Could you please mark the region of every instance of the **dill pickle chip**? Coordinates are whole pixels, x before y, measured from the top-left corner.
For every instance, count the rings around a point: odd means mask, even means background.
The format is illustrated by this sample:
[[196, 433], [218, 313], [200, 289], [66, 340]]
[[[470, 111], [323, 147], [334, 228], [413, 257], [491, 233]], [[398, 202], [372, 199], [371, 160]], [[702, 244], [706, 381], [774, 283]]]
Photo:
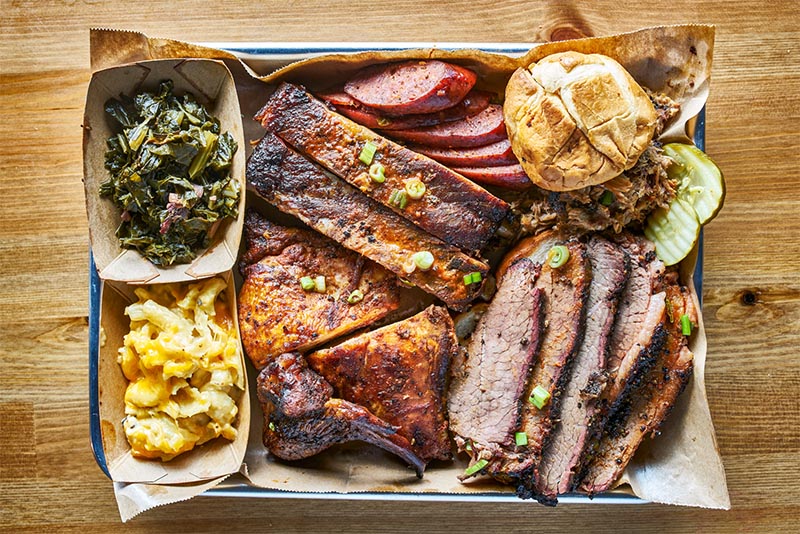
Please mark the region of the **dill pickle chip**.
[[695, 211], [690, 204], [676, 197], [670, 205], [669, 209], [659, 208], [649, 215], [644, 231], [645, 236], [655, 244], [657, 256], [668, 266], [676, 264], [688, 255], [697, 241], [701, 227]]
[[691, 145], [676, 143], [664, 145], [664, 153], [676, 162], [668, 168], [669, 177], [678, 182], [677, 197], [690, 204], [697, 214], [701, 226], [714, 218], [722, 206], [725, 194], [724, 180], [721, 171], [713, 161], [703, 152]]

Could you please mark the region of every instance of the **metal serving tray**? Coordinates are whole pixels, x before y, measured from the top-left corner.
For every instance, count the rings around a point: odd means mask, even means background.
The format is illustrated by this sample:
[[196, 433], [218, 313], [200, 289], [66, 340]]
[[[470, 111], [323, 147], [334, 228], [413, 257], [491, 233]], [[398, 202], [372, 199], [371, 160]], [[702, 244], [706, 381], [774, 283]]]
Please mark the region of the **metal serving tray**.
[[[367, 50], [398, 50], [410, 48], [436, 48], [451, 50], [466, 48], [510, 55], [522, 55], [534, 45], [523, 43], [449, 43], [415, 42], [406, 43], [388, 42], [319, 43], [301, 42], [252, 43], [242, 42], [214, 42], [201, 44], [214, 48], [227, 50], [249, 63], [271, 65], [333, 53], [361, 52]], [[512, 493], [489, 492], [464, 494], [406, 492], [382, 492], [326, 493], [271, 490], [250, 485], [242, 475], [236, 474], [201, 495], [211, 497], [268, 498], [347, 500], [425, 501], [438, 502], [524, 502]], [[103, 447], [100, 425], [98, 383], [98, 367], [100, 320], [100, 308], [102, 285], [90, 251], [89, 264], [89, 379], [90, 437], [95, 460], [102, 471], [110, 478]], [[622, 493], [604, 493], [589, 499], [586, 495], [570, 494], [559, 496], [559, 504], [582, 503], [613, 504], [642, 504], [648, 502], [633, 495]], [[696, 118], [688, 122], [689, 133], [699, 149], [705, 150], [705, 107]], [[703, 238], [701, 230], [698, 247], [698, 256], [694, 274], [694, 283], [698, 297], [702, 305]]]

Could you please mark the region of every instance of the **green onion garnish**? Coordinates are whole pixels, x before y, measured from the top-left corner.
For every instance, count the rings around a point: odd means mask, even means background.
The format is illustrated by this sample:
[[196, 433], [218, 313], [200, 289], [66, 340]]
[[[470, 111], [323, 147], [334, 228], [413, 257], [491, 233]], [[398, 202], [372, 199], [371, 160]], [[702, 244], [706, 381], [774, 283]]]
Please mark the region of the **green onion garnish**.
[[531, 395], [529, 399], [530, 402], [539, 409], [541, 409], [547, 404], [551, 397], [550, 393], [546, 389], [540, 385], [537, 385], [533, 390]]
[[484, 459], [480, 459], [474, 464], [470, 466], [465, 470], [464, 475], [469, 476], [473, 475], [477, 473], [483, 469], [488, 465], [488, 461]]
[[391, 119], [384, 117], [378, 117], [377, 120], [377, 125], [383, 127], [383, 126], [387, 126], [392, 123]]
[[433, 265], [434, 261], [434, 257], [431, 252], [427, 251], [420, 251], [412, 254], [412, 259], [417, 268], [423, 271], [428, 271]]
[[682, 334], [687, 336], [692, 334], [692, 324], [691, 320], [687, 314], [683, 314], [680, 319], [681, 323]]
[[377, 149], [377, 146], [371, 142], [367, 141], [361, 151], [359, 156], [359, 160], [366, 165], [370, 165], [372, 162]]
[[558, 268], [564, 265], [568, 260], [570, 256], [569, 250], [566, 246], [562, 245], [557, 245], [552, 247], [548, 253], [547, 258], [548, 264], [553, 268]]
[[374, 162], [370, 167], [368, 172], [370, 177], [373, 182], [377, 183], [381, 183], [385, 182], [385, 169], [383, 165], [378, 162]]
[[407, 203], [407, 194], [405, 190], [394, 190], [391, 194], [389, 198], [389, 204], [394, 206], [402, 210], [406, 207]]
[[600, 196], [599, 201], [600, 203], [605, 206], [610, 206], [613, 202], [615, 198], [614, 194], [611, 191], [607, 190]]
[[307, 291], [311, 291], [315, 288], [315, 284], [314, 281], [311, 277], [306, 276], [302, 277], [301, 277], [299, 281], [301, 286], [303, 290]]
[[324, 276], [317, 276], [314, 280], [314, 287], [315, 291], [321, 293], [325, 293], [326, 289], [326, 281]]
[[482, 280], [482, 276], [480, 272], [473, 272], [468, 274], [463, 277], [464, 285], [470, 285], [474, 283], [480, 283]]
[[363, 292], [357, 289], [353, 291], [352, 291], [350, 295], [348, 297], [347, 302], [350, 304], [354, 304], [359, 302], [363, 300], [364, 296]]
[[268, 425], [269, 430], [274, 432], [275, 430], [275, 426], [273, 422], [271, 420]]
[[526, 432], [516, 432], [515, 435], [515, 442], [517, 446], [524, 446], [528, 444], [528, 437]]
[[468, 441], [465, 446], [465, 450], [469, 452], [470, 452], [473, 450], [472, 445], [472, 443]]
[[405, 190], [410, 198], [417, 200], [422, 198], [426, 191], [426, 185], [420, 180], [416, 178], [405, 180]]

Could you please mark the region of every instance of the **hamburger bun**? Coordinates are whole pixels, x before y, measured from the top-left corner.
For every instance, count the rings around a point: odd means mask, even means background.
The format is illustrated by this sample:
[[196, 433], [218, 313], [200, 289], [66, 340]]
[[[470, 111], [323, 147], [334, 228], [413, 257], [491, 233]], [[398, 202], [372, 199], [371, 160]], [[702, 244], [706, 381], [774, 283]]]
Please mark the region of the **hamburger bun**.
[[568, 191], [602, 183], [617, 176], [634, 165], [651, 140], [656, 126], [656, 112], [647, 94], [621, 65], [611, 58], [598, 54], [584, 54], [570, 51], [551, 55], [528, 67], [518, 69], [507, 83], [504, 116], [512, 149], [530, 178], [537, 185], [550, 191]]

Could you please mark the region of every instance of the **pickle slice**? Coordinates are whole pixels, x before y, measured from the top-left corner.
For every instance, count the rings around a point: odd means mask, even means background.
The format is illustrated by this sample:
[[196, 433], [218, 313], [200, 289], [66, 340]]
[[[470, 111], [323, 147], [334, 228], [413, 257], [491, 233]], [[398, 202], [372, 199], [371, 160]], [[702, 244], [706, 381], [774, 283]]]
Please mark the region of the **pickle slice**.
[[679, 198], [675, 198], [670, 205], [669, 209], [659, 208], [652, 212], [648, 218], [644, 231], [646, 237], [655, 244], [657, 256], [668, 266], [676, 264], [688, 255], [697, 241], [700, 232], [701, 226], [696, 213], [692, 206]]
[[701, 226], [714, 218], [722, 206], [725, 194], [724, 180], [721, 171], [707, 155], [692, 145], [673, 143], [664, 145], [664, 153], [676, 162], [666, 170], [670, 177], [678, 182], [677, 196], [691, 205], [697, 214]]

